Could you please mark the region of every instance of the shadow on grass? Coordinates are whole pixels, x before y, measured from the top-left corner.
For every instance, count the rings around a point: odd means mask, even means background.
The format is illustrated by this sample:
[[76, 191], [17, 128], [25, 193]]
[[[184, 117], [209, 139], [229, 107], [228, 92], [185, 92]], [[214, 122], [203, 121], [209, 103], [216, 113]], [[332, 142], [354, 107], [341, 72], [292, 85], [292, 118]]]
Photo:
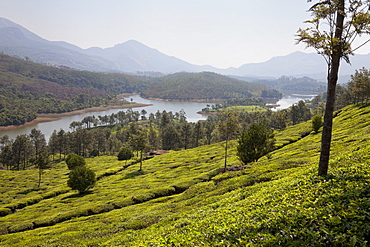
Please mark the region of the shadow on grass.
[[17, 194], [20, 194], [27, 195], [27, 194], [32, 192], [41, 190], [41, 188], [32, 188], [30, 189], [26, 189], [28, 190], [18, 192]]
[[139, 170], [137, 171], [126, 174], [124, 178], [122, 179], [128, 179], [133, 178], [137, 176], [144, 175], [144, 172]]
[[358, 103], [358, 108], [363, 109], [361, 108], [365, 108], [369, 106], [370, 106], [370, 103]]
[[82, 197], [86, 195], [93, 194], [93, 191], [87, 191], [83, 193], [80, 193], [76, 192], [76, 193], [65, 197], [60, 200], [64, 200], [72, 198], [78, 198]]

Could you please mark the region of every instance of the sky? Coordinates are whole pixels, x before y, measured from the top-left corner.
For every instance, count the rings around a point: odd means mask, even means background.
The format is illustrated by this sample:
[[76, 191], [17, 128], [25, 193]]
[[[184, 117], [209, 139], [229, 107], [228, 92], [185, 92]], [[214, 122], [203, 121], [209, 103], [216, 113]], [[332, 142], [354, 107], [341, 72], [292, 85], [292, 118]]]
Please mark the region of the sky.
[[[307, 11], [311, 4], [304, 0], [162, 0], [0, 0], [0, 17], [8, 19], [24, 27], [45, 39], [52, 41], [64, 41], [80, 47], [84, 49], [92, 47], [108, 48], [125, 42], [129, 40], [136, 40], [167, 55], [176, 57], [193, 64], [202, 65], [211, 65], [218, 68], [239, 67], [243, 64], [265, 62], [273, 57], [287, 55], [295, 51], [314, 52], [314, 50], [306, 49], [304, 44], [296, 45], [295, 34], [300, 27], [305, 27], [304, 21], [310, 19], [310, 15]], [[359, 53], [370, 53], [370, 46], [359, 51]]]

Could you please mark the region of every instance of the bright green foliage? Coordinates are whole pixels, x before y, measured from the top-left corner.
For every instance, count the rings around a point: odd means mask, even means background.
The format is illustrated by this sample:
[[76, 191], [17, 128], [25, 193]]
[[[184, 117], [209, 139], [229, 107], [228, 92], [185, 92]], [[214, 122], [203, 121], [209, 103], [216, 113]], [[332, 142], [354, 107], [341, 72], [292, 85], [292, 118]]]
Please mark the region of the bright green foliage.
[[318, 132], [322, 125], [323, 124], [322, 117], [321, 115], [315, 115], [312, 119], [312, 129], [315, 133], [319, 133]]
[[70, 187], [74, 190], [78, 190], [80, 194], [85, 192], [94, 187], [96, 182], [96, 177], [95, 172], [85, 166], [80, 166], [75, 168], [70, 172], [69, 177], [67, 184]]
[[81, 156], [78, 155], [74, 153], [71, 153], [67, 155], [66, 159], [66, 163], [68, 167], [69, 170], [72, 170], [76, 168], [76, 167], [85, 166], [86, 164], [86, 163], [85, 159]]
[[131, 159], [134, 155], [131, 149], [127, 147], [123, 146], [120, 150], [117, 156], [119, 161], [126, 160], [127, 160]]
[[[320, 149], [320, 135], [311, 134], [311, 120], [274, 132], [278, 148], [271, 152], [271, 158], [263, 157], [243, 170], [221, 173], [217, 171], [223, 164], [223, 147], [217, 144], [168, 153], [143, 161], [146, 168], [144, 172], [138, 172], [135, 165], [122, 166], [115, 156], [103, 156], [87, 159], [89, 165], [96, 172], [99, 183], [94, 188], [94, 192], [79, 196], [67, 188], [68, 171], [63, 161], [51, 169], [46, 169], [41, 188], [30, 189], [30, 184], [35, 185], [37, 170], [11, 171], [1, 171], [0, 191], [1, 195], [0, 220], [0, 246], [15, 246], [366, 246], [369, 232], [370, 156], [370, 105], [351, 105], [336, 113], [334, 121], [332, 153], [334, 158], [331, 163], [330, 175], [323, 177], [316, 176], [316, 166]], [[230, 149], [228, 160], [234, 166], [240, 165], [235, 149]]]
[[238, 141], [237, 151], [237, 155], [242, 162], [246, 164], [250, 162], [254, 162], [271, 151], [274, 147], [275, 140], [274, 137], [273, 130], [267, 129], [265, 125], [252, 124], [247, 131], [243, 132], [240, 137]]

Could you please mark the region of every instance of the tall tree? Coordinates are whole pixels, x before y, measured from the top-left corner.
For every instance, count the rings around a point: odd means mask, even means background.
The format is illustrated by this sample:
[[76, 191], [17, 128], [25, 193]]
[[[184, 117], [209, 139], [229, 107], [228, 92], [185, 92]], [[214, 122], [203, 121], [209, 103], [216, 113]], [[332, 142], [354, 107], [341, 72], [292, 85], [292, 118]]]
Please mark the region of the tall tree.
[[37, 156], [32, 160], [32, 163], [35, 165], [39, 172], [38, 173], [38, 186], [39, 188], [41, 183], [43, 171], [48, 167], [50, 161], [49, 158], [49, 151], [47, 146], [43, 144], [43, 145], [39, 147], [39, 151]]
[[142, 163], [143, 151], [145, 151], [147, 149], [148, 145], [148, 140], [146, 131], [142, 129], [139, 129], [138, 133], [137, 131], [137, 134], [131, 136], [130, 141], [130, 143], [132, 147], [135, 151], [140, 152], [140, 167], [139, 171], [142, 171]]
[[[313, 18], [305, 22], [313, 26], [303, 29], [299, 29], [297, 33], [297, 43], [303, 42], [309, 47], [313, 47], [320, 54], [324, 57], [327, 64], [327, 99], [324, 116], [324, 122], [322, 134], [320, 159], [319, 163], [318, 174], [321, 176], [327, 175], [332, 135], [332, 129], [333, 115], [335, 100], [335, 93], [341, 58], [349, 64], [349, 55], [353, 55], [355, 51], [369, 41], [369, 40], [355, 48], [352, 48], [353, 41], [359, 36], [370, 33], [370, 17], [369, 10], [370, 0], [363, 1], [359, 0], [320, 0], [312, 6], [309, 10], [312, 14]], [[310, 3], [312, 0], [308, 0]]]
[[351, 75], [351, 79], [348, 84], [348, 88], [351, 94], [354, 103], [362, 102], [367, 102], [370, 97], [370, 71], [365, 68], [363, 68], [358, 71], [359, 70], [356, 70], [354, 75]]
[[32, 143], [29, 136], [25, 134], [21, 134], [23, 135], [18, 135], [12, 145], [12, 154], [14, 161], [15, 169], [18, 170], [22, 169], [26, 169], [27, 162], [28, 162], [31, 157], [32, 153]]
[[46, 142], [44, 134], [40, 131], [42, 130], [38, 130], [34, 128], [33, 128], [29, 136], [32, 142], [35, 149], [35, 155], [36, 159], [38, 158], [40, 151], [40, 150], [42, 146], [46, 146]]

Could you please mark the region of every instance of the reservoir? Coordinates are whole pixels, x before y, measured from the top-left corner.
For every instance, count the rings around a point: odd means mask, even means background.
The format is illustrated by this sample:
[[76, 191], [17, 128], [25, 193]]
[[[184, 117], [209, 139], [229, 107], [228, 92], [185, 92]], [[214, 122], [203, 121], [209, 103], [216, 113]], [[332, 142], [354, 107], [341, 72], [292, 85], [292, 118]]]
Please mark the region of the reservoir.
[[[199, 102], [189, 102], [167, 101], [145, 99], [136, 94], [125, 99], [130, 102], [130, 101], [138, 103], [152, 104], [149, 106], [133, 108], [134, 111], [140, 111], [145, 108], [148, 117], [150, 113], [155, 113], [159, 110], [161, 113], [164, 109], [168, 112], [172, 111], [174, 113], [179, 112], [183, 109], [186, 113], [187, 121], [192, 122], [196, 122], [200, 120], [205, 120], [207, 117], [196, 113], [209, 105], [213, 103]], [[94, 115], [95, 117], [99, 116], [110, 115], [119, 111], [125, 111], [128, 109], [110, 109], [112, 110], [84, 113], [79, 115], [62, 117], [58, 120], [50, 122], [38, 123], [39, 124], [25, 126], [12, 130], [0, 131], [0, 136], [8, 135], [11, 139], [15, 139], [17, 135], [26, 134], [30, 134], [31, 129], [35, 128], [42, 131], [42, 132], [48, 140], [54, 130], [58, 131], [62, 129], [66, 131], [70, 131], [70, 123], [74, 121], [80, 121], [85, 117]], [[284, 109], [301, 100], [312, 99], [313, 95], [300, 95], [296, 94], [294, 95], [286, 95], [275, 104], [281, 105], [275, 109]]]

